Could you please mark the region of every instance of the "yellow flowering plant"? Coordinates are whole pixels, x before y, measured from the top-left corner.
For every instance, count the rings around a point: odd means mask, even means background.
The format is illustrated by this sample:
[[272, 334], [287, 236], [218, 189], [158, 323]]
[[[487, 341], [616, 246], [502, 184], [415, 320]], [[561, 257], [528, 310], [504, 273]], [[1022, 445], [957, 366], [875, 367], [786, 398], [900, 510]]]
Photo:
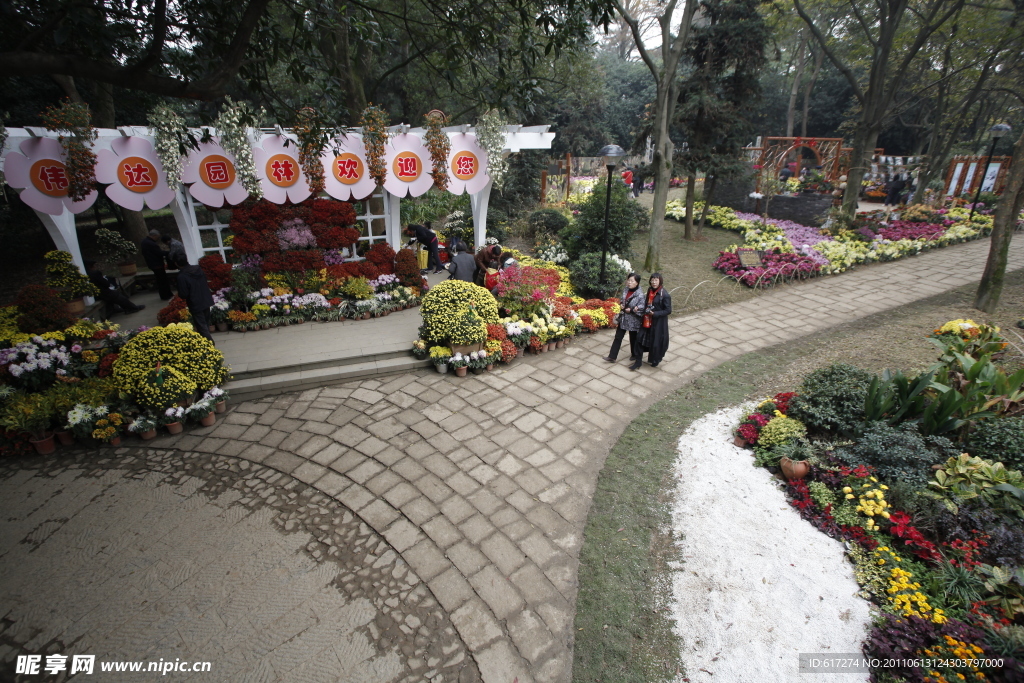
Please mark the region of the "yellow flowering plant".
[[72, 255], [65, 251], [54, 250], [43, 255], [46, 262], [47, 286], [57, 289], [66, 302], [86, 296], [97, 296], [99, 291], [78, 268], [73, 262]]
[[452, 355], [451, 349], [446, 346], [434, 346], [429, 349], [429, 356], [432, 362], [437, 365], [445, 364], [448, 362]]
[[211, 342], [194, 331], [189, 323], [173, 323], [165, 327], [154, 328], [139, 334], [124, 346], [114, 366], [113, 375], [116, 387], [144, 408], [163, 409], [198, 390], [204, 391], [224, 382], [228, 375], [223, 355]]
[[[448, 341], [457, 338], [481, 337], [475, 341], [486, 340], [486, 325], [499, 322], [497, 302], [489, 291], [472, 283], [456, 280], [446, 280], [429, 290], [423, 298], [420, 311], [423, 320], [422, 337], [427, 344], [445, 346], [451, 343], [477, 343], [470, 342]], [[470, 310], [479, 321], [480, 332], [466, 328], [463, 318]]]

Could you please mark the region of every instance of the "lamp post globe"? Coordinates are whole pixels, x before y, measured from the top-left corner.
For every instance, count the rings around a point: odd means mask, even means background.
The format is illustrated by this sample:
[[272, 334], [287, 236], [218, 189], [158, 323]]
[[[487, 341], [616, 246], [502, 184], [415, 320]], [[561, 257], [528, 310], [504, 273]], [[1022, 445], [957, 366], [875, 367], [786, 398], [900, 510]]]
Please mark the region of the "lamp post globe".
[[599, 156], [604, 158], [608, 174], [604, 228], [602, 248], [602, 255], [599, 281], [603, 286], [605, 279], [606, 263], [610, 208], [610, 199], [612, 188], [612, 174], [620, 159], [626, 156], [626, 151], [618, 145], [610, 144], [603, 147], [599, 152]]
[[[969, 223], [973, 217], [975, 210], [991, 161], [997, 143], [1000, 138], [1010, 132], [1011, 128], [1008, 124], [1000, 123], [992, 126], [989, 131], [992, 141], [988, 157], [987, 157], [983, 172], [978, 184], [969, 217]], [[993, 193], [996, 188], [995, 183], [993, 183]]]

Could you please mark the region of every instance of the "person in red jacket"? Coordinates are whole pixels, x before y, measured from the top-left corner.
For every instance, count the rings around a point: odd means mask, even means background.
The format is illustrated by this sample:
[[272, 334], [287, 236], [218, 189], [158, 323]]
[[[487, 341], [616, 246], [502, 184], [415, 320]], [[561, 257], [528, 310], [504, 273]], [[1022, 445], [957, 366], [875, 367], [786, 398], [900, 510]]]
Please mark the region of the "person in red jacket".
[[625, 171], [623, 171], [621, 175], [624, 182], [627, 187], [632, 187], [633, 181], [633, 171], [627, 167]]

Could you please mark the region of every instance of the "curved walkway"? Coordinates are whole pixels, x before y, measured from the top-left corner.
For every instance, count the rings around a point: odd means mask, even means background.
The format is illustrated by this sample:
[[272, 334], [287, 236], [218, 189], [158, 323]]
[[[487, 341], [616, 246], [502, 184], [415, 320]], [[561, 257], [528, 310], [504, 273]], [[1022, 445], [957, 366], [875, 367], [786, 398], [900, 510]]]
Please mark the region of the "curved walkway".
[[[664, 394], [728, 359], [976, 281], [983, 269], [989, 241], [979, 241], [772, 291], [747, 301], [671, 320], [672, 347], [659, 368], [630, 373], [624, 361], [614, 365], [600, 362], [610, 340], [607, 334], [585, 336], [561, 352], [523, 359], [505, 370], [463, 379], [424, 371], [318, 389], [241, 404], [214, 427], [159, 438], [153, 447], [185, 451], [185, 459], [211, 453], [271, 468], [312, 486], [352, 511], [392, 547], [446, 612], [485, 682], [568, 681], [571, 673], [577, 566], [585, 521], [598, 474], [612, 445], [629, 421]], [[1011, 249], [1010, 270], [1024, 268], [1024, 246], [1019, 237]]]

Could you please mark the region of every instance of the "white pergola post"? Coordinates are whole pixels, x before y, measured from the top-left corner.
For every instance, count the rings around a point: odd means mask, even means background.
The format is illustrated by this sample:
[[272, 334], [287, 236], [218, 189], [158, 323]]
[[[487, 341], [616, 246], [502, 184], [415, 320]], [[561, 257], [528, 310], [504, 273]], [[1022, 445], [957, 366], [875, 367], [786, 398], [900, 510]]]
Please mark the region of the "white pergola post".
[[384, 190], [384, 203], [385, 223], [387, 240], [390, 246], [397, 252], [401, 247], [403, 239], [402, 232], [400, 208], [401, 198]]
[[175, 200], [171, 202], [170, 207], [177, 226], [190, 264], [194, 265], [198, 264], [199, 259], [204, 255], [200, 240], [200, 236], [193, 204], [186, 195], [187, 189], [179, 183], [175, 193]]
[[[36, 214], [47, 230], [58, 250], [70, 252], [73, 262], [84, 275], [85, 270], [76, 230], [75, 215], [65, 206], [61, 215], [53, 215], [34, 210]], [[94, 301], [93, 297], [85, 297], [85, 305], [91, 305]]]
[[474, 235], [475, 249], [477, 250], [485, 244], [486, 236], [487, 216], [490, 193], [494, 182], [489, 180], [484, 189], [477, 193], [470, 195], [474, 227]]

